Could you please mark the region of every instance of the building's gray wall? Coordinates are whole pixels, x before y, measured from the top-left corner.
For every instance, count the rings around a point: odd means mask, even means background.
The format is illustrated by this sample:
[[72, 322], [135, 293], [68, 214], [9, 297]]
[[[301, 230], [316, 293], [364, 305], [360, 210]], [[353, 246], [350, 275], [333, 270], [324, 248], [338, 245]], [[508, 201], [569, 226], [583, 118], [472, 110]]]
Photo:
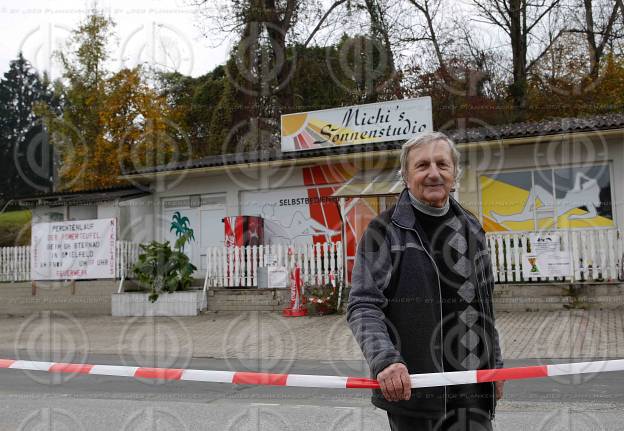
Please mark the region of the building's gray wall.
[[148, 242], [155, 239], [154, 219], [156, 210], [154, 206], [154, 200], [153, 196], [149, 195], [138, 198], [126, 200], [119, 202], [119, 239], [137, 242]]
[[68, 211], [68, 216], [67, 220], [85, 220], [94, 219], [98, 218], [98, 204], [93, 204], [91, 205], [75, 205], [69, 206]]

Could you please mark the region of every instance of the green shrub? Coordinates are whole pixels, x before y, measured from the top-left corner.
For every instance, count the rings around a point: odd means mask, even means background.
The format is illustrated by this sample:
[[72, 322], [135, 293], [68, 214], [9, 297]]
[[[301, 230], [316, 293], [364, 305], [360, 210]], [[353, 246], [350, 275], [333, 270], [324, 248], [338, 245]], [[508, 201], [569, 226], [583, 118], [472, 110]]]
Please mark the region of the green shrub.
[[30, 244], [31, 236], [31, 212], [28, 210], [19, 210], [17, 211], [8, 211], [0, 214], [0, 247], [24, 246]]
[[171, 247], [169, 241], [161, 242], [153, 241], [147, 244], [139, 245], [144, 252], [139, 255], [137, 263], [133, 267], [132, 271], [139, 281], [140, 284], [147, 288], [150, 293], [149, 298], [150, 302], [155, 302], [158, 298], [160, 293], [166, 292], [171, 293], [175, 291], [184, 290], [188, 288], [192, 281], [192, 274], [197, 268], [191, 263], [189, 258], [182, 250], [185, 244], [189, 239], [189, 235], [182, 235], [177, 240], [173, 249]]

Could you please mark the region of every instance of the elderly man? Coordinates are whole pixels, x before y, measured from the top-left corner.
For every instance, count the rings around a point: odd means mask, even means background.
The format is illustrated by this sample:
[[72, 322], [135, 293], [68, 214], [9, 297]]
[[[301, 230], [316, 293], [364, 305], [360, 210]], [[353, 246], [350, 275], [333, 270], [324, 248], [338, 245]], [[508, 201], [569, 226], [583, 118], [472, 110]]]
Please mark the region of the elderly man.
[[411, 389], [409, 374], [498, 368], [503, 366], [492, 305], [493, 277], [483, 229], [477, 220], [449, 195], [460, 175], [459, 154], [453, 142], [444, 134], [435, 132], [422, 135], [409, 140], [403, 145], [400, 159], [402, 177], [406, 186], [395, 206], [383, 212], [370, 223], [359, 243], [352, 279], [347, 316], [348, 322], [381, 389], [373, 391], [372, 404], [387, 411], [391, 430], [490, 430], [497, 400], [502, 397], [503, 382]]

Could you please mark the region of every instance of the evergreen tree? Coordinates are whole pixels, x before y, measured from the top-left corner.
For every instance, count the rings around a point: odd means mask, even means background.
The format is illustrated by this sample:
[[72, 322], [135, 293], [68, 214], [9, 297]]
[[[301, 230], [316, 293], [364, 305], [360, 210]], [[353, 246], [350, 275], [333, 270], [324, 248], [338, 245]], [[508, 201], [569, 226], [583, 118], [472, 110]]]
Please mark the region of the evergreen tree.
[[36, 103], [47, 103], [55, 111], [60, 111], [60, 101], [54, 94], [47, 76], [40, 77], [20, 52], [16, 60], [11, 61], [8, 71], [0, 81], [0, 194], [4, 200], [35, 193], [49, 191], [52, 187], [52, 153], [47, 137], [47, 133], [35, 112]]

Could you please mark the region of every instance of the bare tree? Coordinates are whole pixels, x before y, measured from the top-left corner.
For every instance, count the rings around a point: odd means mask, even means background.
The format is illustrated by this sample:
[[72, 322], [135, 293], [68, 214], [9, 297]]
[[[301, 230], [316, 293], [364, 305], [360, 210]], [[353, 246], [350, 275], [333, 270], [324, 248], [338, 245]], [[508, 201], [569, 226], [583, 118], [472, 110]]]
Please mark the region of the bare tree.
[[381, 85], [377, 88], [377, 92], [384, 98], [389, 98], [393, 97], [402, 98], [401, 77], [396, 65], [394, 50], [399, 47], [396, 47], [392, 36], [395, 32], [397, 19], [396, 14], [398, 12], [394, 6], [398, 3], [385, 0], [364, 0], [364, 6], [367, 12], [370, 24], [370, 32], [374, 41], [379, 44], [384, 53], [386, 77]]
[[[438, 62], [438, 66], [443, 72], [446, 70], [446, 66], [435, 25], [434, 24], [434, 17], [437, 9], [440, 5], [440, 0], [435, 0], [432, 2], [429, 0], [408, 0], [409, 3], [418, 9], [425, 21], [426, 27], [426, 35], [431, 43], [434, 50], [435, 56]], [[443, 75], [443, 76], [447, 75], [444, 72]], [[448, 78], [444, 77], [445, 81]]]
[[505, 70], [502, 64], [500, 53], [492, 47], [490, 43], [485, 42], [478, 32], [470, 26], [463, 17], [459, 17], [453, 20], [453, 25], [457, 30], [455, 51], [452, 55], [457, 58], [463, 58], [468, 70], [465, 71], [466, 95], [487, 97], [491, 99], [499, 99], [503, 97], [503, 93], [500, 88], [504, 78]]
[[313, 39], [317, 33], [323, 26], [329, 17], [334, 11], [335, 9], [344, 4], [348, 0], [335, 0], [329, 7], [322, 15], [308, 36], [303, 44], [304, 47], [308, 46]]
[[474, 36], [474, 29], [466, 23], [465, 17], [458, 15], [459, 11], [450, 10], [450, 2], [443, 0], [407, 0], [408, 5], [416, 9], [421, 19], [423, 27], [422, 34], [418, 37], [418, 41], [426, 43], [436, 64], [436, 75], [442, 80], [449, 91], [464, 96], [473, 96], [479, 94], [483, 84], [491, 74], [484, 69], [492, 64], [486, 60], [493, 58], [491, 54]]
[[601, 62], [605, 54], [605, 50], [610, 42], [616, 37], [616, 23], [619, 11], [622, 6], [622, 0], [613, 1], [605, 0], [579, 0], [572, 5], [573, 10], [579, 11], [576, 15], [576, 26], [567, 31], [583, 34], [586, 42], [589, 60], [589, 76], [594, 80], [598, 78]]
[[557, 39], [561, 32], [560, 30], [532, 59], [528, 58], [530, 44], [535, 41], [535, 34], [537, 27], [545, 17], [557, 10], [562, 0], [472, 0], [479, 15], [489, 23], [503, 30], [511, 42], [512, 60], [512, 82], [509, 89], [512, 98], [517, 121], [525, 118], [527, 103], [527, 78], [530, 70], [535, 64], [547, 51]]

